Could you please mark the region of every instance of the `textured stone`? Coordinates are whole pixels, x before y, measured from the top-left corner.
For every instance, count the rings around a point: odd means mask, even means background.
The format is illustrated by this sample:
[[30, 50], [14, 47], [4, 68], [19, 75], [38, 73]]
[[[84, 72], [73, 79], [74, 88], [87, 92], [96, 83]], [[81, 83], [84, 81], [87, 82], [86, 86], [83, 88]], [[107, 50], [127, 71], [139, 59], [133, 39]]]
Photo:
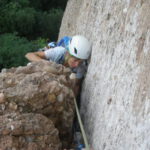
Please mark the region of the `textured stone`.
[[0, 103], [4, 103], [5, 101], [5, 97], [3, 93], [0, 93]]
[[56, 129], [51, 121], [43, 115], [30, 113], [24, 114], [23, 114], [12, 113], [1, 116], [0, 117], [0, 149], [5, 150], [11, 149], [12, 150], [59, 150], [61, 149], [61, 145], [58, 134], [58, 130]]
[[[73, 99], [74, 99], [74, 95], [72, 91], [72, 81], [69, 77], [71, 72], [62, 65], [58, 65], [52, 62], [35, 62], [25, 66], [16, 68], [6, 69], [0, 73], [0, 91], [1, 95], [0, 106], [0, 115], [3, 115], [11, 113], [22, 113], [20, 114], [29, 113], [42, 114], [52, 121], [57, 129], [59, 130], [59, 135], [61, 139], [63, 146], [67, 146], [69, 143], [72, 135], [72, 127], [75, 109]], [[8, 130], [4, 128], [3, 132], [8, 135]], [[13, 125], [11, 128], [13, 129]]]
[[60, 30], [59, 38], [65, 35], [71, 36], [75, 34], [80, 34], [84, 35], [93, 42], [91, 58], [86, 77], [82, 91], [81, 112], [89, 142], [94, 150], [141, 150], [150, 150], [150, 75], [150, 0], [90, 0], [69, 0], [67, 6], [62, 22]]

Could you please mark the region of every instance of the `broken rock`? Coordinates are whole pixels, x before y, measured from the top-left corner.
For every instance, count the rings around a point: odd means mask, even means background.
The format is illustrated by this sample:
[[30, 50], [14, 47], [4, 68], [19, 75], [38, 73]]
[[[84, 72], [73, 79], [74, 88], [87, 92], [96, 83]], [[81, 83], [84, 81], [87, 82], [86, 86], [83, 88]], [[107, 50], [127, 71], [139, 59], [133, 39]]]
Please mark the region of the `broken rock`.
[[[72, 82], [69, 77], [72, 72], [68, 69], [61, 65], [58, 65], [52, 62], [45, 62], [47, 63], [39, 62], [34, 62], [29, 65], [22, 67], [8, 69], [4, 69], [0, 75], [0, 93], [4, 93], [0, 95], [0, 113], [1, 117], [7, 115], [14, 113], [19, 114], [26, 114], [30, 113], [39, 114], [43, 115], [53, 122], [55, 127], [59, 130], [59, 136], [63, 145], [68, 145], [72, 135], [71, 136], [73, 122], [74, 114], [75, 109], [73, 99], [74, 101], [74, 94], [72, 90]], [[6, 130], [7, 128], [3, 132], [5, 131], [5, 139], [8, 131], [12, 134], [16, 129], [14, 127], [14, 131]], [[35, 143], [30, 143], [28, 146], [34, 145], [36, 148]], [[15, 142], [18, 138], [11, 137]], [[33, 134], [30, 129], [27, 133]], [[43, 130], [46, 125], [47, 124], [43, 124]], [[23, 131], [19, 131], [23, 134], [26, 133]], [[31, 121], [34, 118], [30, 117]], [[13, 129], [13, 126], [9, 128]], [[3, 139], [4, 137], [0, 137]], [[39, 133], [34, 133], [37, 134]], [[12, 135], [15, 136], [17, 135]]]

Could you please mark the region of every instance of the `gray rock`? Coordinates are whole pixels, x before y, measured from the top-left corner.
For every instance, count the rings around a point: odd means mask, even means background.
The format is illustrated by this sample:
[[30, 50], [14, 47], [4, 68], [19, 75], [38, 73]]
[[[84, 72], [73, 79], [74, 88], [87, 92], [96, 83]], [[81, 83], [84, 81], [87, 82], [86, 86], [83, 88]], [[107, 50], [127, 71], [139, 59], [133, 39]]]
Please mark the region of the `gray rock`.
[[69, 0], [65, 12], [60, 30], [59, 39], [62, 37], [67, 35], [72, 36], [75, 34], [81, 34], [87, 37], [93, 44], [91, 57], [85, 81], [83, 86], [81, 100], [81, 112], [89, 143], [93, 148], [95, 150], [103, 150], [101, 149], [109, 150], [150, 150], [150, 72], [150, 0], [81, 0]]

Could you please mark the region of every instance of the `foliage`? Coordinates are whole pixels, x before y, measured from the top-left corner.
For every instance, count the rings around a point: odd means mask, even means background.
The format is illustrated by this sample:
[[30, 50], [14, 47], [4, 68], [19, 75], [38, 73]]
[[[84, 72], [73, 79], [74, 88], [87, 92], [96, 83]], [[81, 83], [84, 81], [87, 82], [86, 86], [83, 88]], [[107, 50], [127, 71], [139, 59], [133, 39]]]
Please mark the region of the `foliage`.
[[[60, 8], [56, 8], [50, 9], [47, 11], [38, 10], [34, 7], [39, 7], [37, 6], [31, 6], [31, 5], [30, 1], [26, 0], [11, 0], [10, 2], [6, 3], [2, 0], [0, 3], [0, 13], [4, 15], [1, 15], [0, 18], [0, 33], [8, 33], [17, 32], [19, 36], [24, 36], [28, 38], [29, 39], [35, 39], [38, 37], [42, 37], [47, 38], [51, 37], [51, 39], [56, 40], [58, 36], [59, 29], [63, 13], [63, 10]], [[37, 3], [38, 5], [43, 4], [47, 1], [42, 1], [38, 0]], [[47, 2], [43, 7], [47, 4], [48, 4], [48, 0]]]
[[37, 49], [45, 47], [47, 44], [47, 39], [41, 38], [41, 37], [31, 43], [35, 44], [33, 45], [36, 45]]
[[63, 13], [67, 0], [12, 0], [0, 0], [0, 55], [0, 69], [4, 68], [8, 68], [14, 66], [25, 65], [27, 61], [24, 57], [25, 54], [29, 51], [31, 51], [36, 50], [45, 46], [48, 38], [51, 41], [56, 41], [57, 39]]
[[53, 9], [48, 12], [40, 13], [40, 11], [37, 15], [37, 23], [35, 29], [38, 34], [37, 36], [39, 36], [45, 38], [49, 38], [51, 40], [56, 40], [58, 36], [58, 33], [62, 17], [63, 13], [64, 12], [60, 9]]
[[27, 61], [25, 58], [25, 54], [30, 51], [35, 51], [37, 48], [37, 46], [33, 44], [34, 43], [28, 41], [27, 39], [16, 36], [16, 34], [2, 34], [4, 35], [0, 35], [0, 69], [5, 68], [9, 68], [13, 66], [15, 67], [17, 66], [24, 65], [28, 62]]
[[37, 1], [33, 0], [30, 0], [30, 4], [36, 9], [38, 10], [47, 11], [53, 8], [60, 8], [64, 10], [67, 2], [69, 0], [35, 0]]

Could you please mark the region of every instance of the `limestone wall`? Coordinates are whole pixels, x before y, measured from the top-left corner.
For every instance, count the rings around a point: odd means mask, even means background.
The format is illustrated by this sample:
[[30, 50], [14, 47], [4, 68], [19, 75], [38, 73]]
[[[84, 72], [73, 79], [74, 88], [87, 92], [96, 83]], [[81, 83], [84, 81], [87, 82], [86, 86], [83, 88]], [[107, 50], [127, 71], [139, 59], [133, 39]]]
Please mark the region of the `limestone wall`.
[[80, 34], [84, 35], [92, 41], [93, 43], [91, 59], [85, 80], [82, 92], [81, 112], [89, 142], [94, 149], [95, 150], [149, 150], [150, 148], [150, 0], [69, 0], [67, 6], [60, 30], [59, 38], [65, 35], [69, 35]]

